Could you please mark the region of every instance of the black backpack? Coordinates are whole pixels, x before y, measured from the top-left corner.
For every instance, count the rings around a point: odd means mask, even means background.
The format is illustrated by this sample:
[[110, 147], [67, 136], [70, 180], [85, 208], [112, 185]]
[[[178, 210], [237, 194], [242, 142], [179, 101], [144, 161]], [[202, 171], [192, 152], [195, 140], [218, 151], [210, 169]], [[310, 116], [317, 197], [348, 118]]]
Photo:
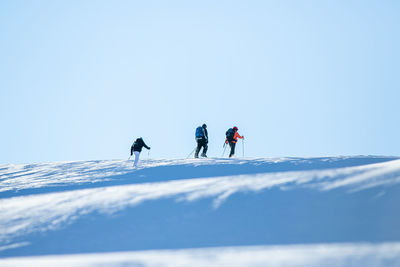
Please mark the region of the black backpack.
[[137, 138], [135, 142], [133, 144], [131, 149], [133, 152], [133, 150], [137, 151], [141, 148], [142, 144], [142, 142], [143, 142], [141, 138]]
[[226, 138], [228, 142], [231, 142], [235, 140], [233, 139], [234, 137], [235, 132], [234, 132], [233, 128], [229, 128], [226, 133]]

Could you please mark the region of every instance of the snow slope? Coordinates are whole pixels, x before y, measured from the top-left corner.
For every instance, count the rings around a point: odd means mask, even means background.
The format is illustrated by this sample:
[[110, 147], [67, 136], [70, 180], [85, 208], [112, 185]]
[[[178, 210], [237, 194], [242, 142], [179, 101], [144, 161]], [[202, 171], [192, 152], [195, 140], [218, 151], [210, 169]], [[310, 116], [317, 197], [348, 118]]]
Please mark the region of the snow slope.
[[131, 168], [132, 162], [117, 160], [7, 165], [0, 165], [0, 265], [57, 266], [121, 265], [174, 266], [180, 265], [201, 266], [207, 265], [244, 266], [254, 265], [289, 266], [400, 266], [400, 215], [398, 205], [400, 201], [400, 159], [393, 157], [360, 156], [356, 157], [212, 159], [188, 160], [144, 160], [138, 169]]

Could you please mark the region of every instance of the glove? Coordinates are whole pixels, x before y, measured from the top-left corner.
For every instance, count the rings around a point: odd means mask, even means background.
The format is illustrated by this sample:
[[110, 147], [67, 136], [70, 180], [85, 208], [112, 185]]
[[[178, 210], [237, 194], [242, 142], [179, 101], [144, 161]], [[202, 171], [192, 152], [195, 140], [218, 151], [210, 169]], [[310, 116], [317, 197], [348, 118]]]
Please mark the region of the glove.
[[151, 148], [152, 147], [149, 147], [149, 151]]

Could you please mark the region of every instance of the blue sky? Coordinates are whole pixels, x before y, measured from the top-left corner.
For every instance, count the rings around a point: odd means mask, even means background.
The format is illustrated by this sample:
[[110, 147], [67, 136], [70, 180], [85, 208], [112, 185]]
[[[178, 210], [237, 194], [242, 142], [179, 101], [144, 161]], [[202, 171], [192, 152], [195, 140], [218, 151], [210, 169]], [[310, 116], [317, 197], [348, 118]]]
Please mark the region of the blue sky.
[[[235, 125], [245, 137], [245, 155], [259, 157], [347, 155], [398, 155], [400, 130], [399, 126], [400, 72], [400, 3], [395, 1], [134, 1], [1, 1], [0, 6], [0, 111], [0, 163], [128, 158], [130, 145], [135, 138], [141, 136], [152, 147], [150, 158], [185, 158], [195, 146], [194, 131], [196, 126], [207, 123], [210, 137], [209, 156], [221, 156], [225, 130]], [[243, 155], [239, 144], [237, 156]]]

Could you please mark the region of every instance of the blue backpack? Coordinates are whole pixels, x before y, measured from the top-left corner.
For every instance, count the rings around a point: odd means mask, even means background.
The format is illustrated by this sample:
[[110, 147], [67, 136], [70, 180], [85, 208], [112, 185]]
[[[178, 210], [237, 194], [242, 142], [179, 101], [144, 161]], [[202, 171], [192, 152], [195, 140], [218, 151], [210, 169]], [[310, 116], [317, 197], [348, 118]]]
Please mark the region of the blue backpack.
[[200, 139], [204, 137], [204, 132], [202, 127], [200, 126], [196, 128], [196, 130], [195, 135], [196, 139]]

